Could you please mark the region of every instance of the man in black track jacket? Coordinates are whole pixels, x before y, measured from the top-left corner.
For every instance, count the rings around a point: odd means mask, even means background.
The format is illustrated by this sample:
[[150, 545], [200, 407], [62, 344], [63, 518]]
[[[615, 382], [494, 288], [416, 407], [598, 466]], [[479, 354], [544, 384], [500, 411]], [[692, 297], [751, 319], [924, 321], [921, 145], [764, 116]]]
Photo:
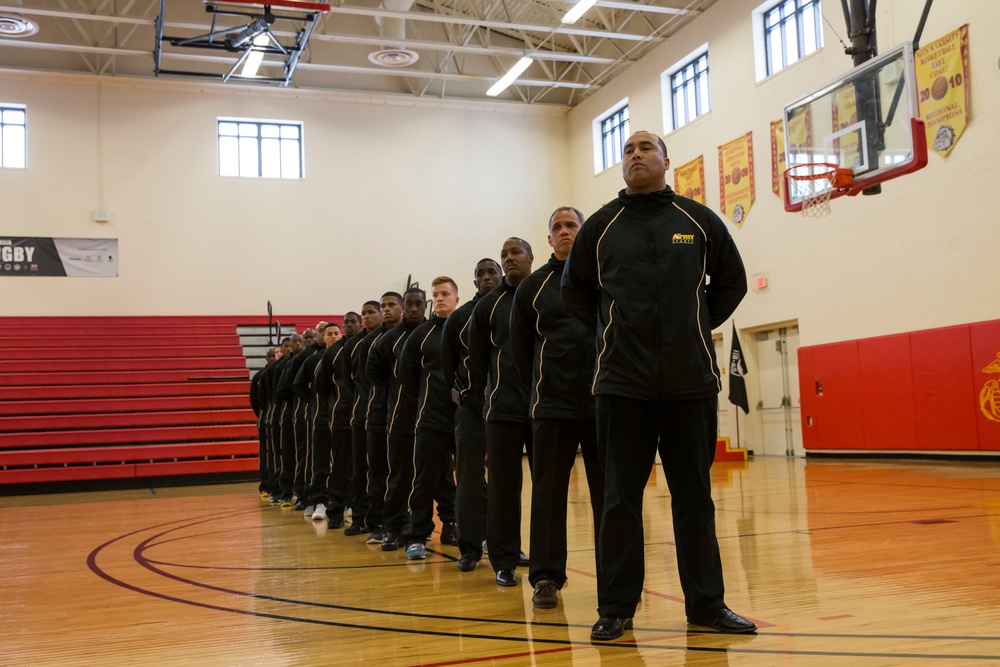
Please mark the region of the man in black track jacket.
[[352, 524], [343, 531], [346, 536], [354, 536], [371, 532], [366, 521], [370, 503], [367, 489], [368, 479], [367, 438], [365, 424], [369, 395], [369, 388], [364, 371], [364, 363], [367, 359], [367, 351], [373, 339], [368, 337], [381, 329], [382, 321], [380, 304], [376, 301], [366, 301], [362, 308], [361, 317], [364, 329], [354, 336], [345, 344], [346, 364], [340, 367], [354, 387], [354, 396], [351, 417], [352, 441], [352, 463], [353, 469], [351, 487]]
[[475, 297], [458, 308], [448, 317], [443, 327], [441, 345], [441, 368], [445, 385], [450, 388], [453, 402], [457, 404], [455, 429], [456, 447], [455, 457], [456, 475], [456, 512], [458, 527], [458, 544], [461, 556], [457, 567], [462, 571], [473, 571], [482, 557], [482, 544], [485, 539], [486, 497], [487, 491], [486, 464], [485, 424], [482, 418], [485, 386], [482, 376], [470, 376], [468, 361], [468, 325], [474, 308], [481, 298], [498, 286], [501, 280], [501, 268], [495, 260], [484, 258], [477, 263], [474, 274]]
[[266, 420], [269, 406], [261, 400], [269, 400], [269, 396], [263, 393], [261, 387], [261, 381], [267, 368], [274, 363], [276, 356], [276, 349], [270, 346], [265, 353], [266, 365], [255, 374], [251, 381], [249, 396], [251, 406], [257, 418], [259, 449], [259, 471], [260, 479], [259, 490], [262, 499], [267, 499], [271, 493], [267, 483], [270, 475], [268, 465], [268, 430], [269, 426]]
[[287, 358], [290, 352], [290, 342], [288, 337], [275, 348], [275, 361], [264, 369], [258, 389], [258, 396], [262, 406], [266, 406], [264, 414], [267, 448], [267, 486], [269, 490], [269, 496], [272, 503], [280, 502], [281, 496], [279, 489], [280, 461], [280, 408], [283, 403], [276, 398], [275, 391], [277, 382], [276, 378], [280, 378], [281, 370], [283, 366], [282, 360]]
[[487, 515], [487, 538], [490, 562], [496, 574], [497, 585], [513, 586], [518, 583], [514, 570], [518, 562], [521, 550], [520, 519], [522, 476], [522, 452], [528, 447], [529, 465], [531, 460], [531, 432], [528, 413], [528, 387], [516, 373], [510, 347], [510, 315], [516, 286], [530, 274], [533, 257], [529, 243], [521, 239], [512, 238], [505, 241], [501, 254], [501, 263], [506, 274], [500, 286], [481, 299], [475, 308], [470, 322], [469, 343], [469, 361], [472, 372], [486, 378], [484, 415], [489, 468]]
[[336, 341], [330, 341], [317, 368], [314, 384], [317, 394], [317, 414], [314, 427], [314, 442], [317, 449], [325, 446], [329, 448], [330, 468], [326, 479], [314, 481], [317, 488], [321, 488], [312, 519], [316, 521], [327, 520], [330, 528], [341, 528], [344, 524], [345, 511], [350, 499], [350, 485], [353, 468], [351, 418], [354, 396], [354, 387], [350, 375], [346, 343], [361, 330], [360, 314], [349, 312], [344, 317], [343, 335]]
[[529, 583], [534, 587], [533, 605], [538, 608], [552, 608], [558, 605], [557, 593], [566, 581], [567, 549], [567, 504], [570, 479], [578, 448], [582, 450], [594, 523], [595, 545], [599, 544], [599, 532], [604, 492], [603, 471], [598, 450], [593, 396], [590, 389], [596, 353], [593, 334], [567, 310], [562, 301], [560, 285], [564, 264], [583, 221], [583, 216], [577, 209], [562, 206], [552, 214], [548, 223], [548, 238], [553, 254], [546, 265], [532, 273], [518, 286], [511, 315], [511, 348], [520, 378], [531, 386], [529, 405], [533, 436], [533, 448]]
[[383, 551], [394, 551], [402, 546], [402, 532], [407, 519], [407, 500], [412, 489], [414, 428], [416, 404], [412, 398], [403, 394], [399, 378], [399, 361], [407, 339], [413, 330], [425, 320], [426, 298], [424, 290], [410, 287], [403, 294], [402, 322], [382, 335], [373, 345], [369, 354], [366, 370], [371, 384], [387, 387], [387, 452], [388, 468], [382, 512], [382, 526], [374, 529], [368, 543], [380, 542]]
[[291, 417], [292, 421], [293, 455], [293, 472], [292, 491], [297, 500], [295, 508], [300, 511], [306, 507], [301, 503], [305, 484], [305, 471], [307, 464], [308, 445], [307, 438], [307, 412], [308, 400], [295, 391], [295, 380], [299, 371], [306, 361], [318, 348], [316, 342], [316, 329], [306, 328], [301, 336], [302, 346], [284, 372], [282, 382], [282, 392], [292, 407]]
[[[446, 318], [458, 307], [458, 285], [449, 277], [441, 276], [432, 281], [433, 312], [431, 319], [417, 327], [406, 342], [400, 365], [400, 383], [404, 392], [416, 402], [415, 444], [413, 454], [413, 482], [409, 502], [410, 515], [405, 537], [407, 560], [422, 560], [425, 556], [425, 543], [433, 531], [433, 509], [435, 492], [444, 487], [449, 488], [454, 512], [454, 490], [452, 461], [455, 451], [455, 405], [441, 369], [441, 339]], [[442, 515], [441, 544], [457, 545], [457, 532], [453, 516], [450, 522]], [[439, 501], [439, 513], [443, 514]]]
[[366, 336], [365, 343], [358, 347], [360, 353], [356, 370], [363, 374], [368, 397], [365, 425], [367, 440], [369, 510], [366, 520], [371, 532], [367, 540], [368, 544], [380, 544], [384, 535], [382, 529], [384, 503], [389, 472], [387, 427], [388, 421], [388, 380], [381, 378], [376, 383], [368, 372], [368, 358], [374, 345], [381, 337], [401, 323], [403, 298], [398, 292], [386, 292], [380, 299], [382, 327]]
[[291, 387], [294, 376], [288, 374], [295, 359], [303, 349], [304, 343], [302, 336], [294, 332], [288, 339], [288, 355], [282, 357], [282, 366], [276, 370], [274, 389], [274, 393], [278, 407], [277, 419], [280, 462], [278, 469], [278, 488], [280, 495], [280, 506], [289, 510], [293, 505], [293, 491], [296, 455], [295, 428], [295, 397]]
[[325, 404], [328, 398], [328, 379], [320, 375], [320, 368], [326, 352], [342, 338], [342, 333], [338, 324], [321, 322], [317, 326], [318, 337], [317, 344], [322, 346], [301, 367], [296, 377], [295, 388], [300, 395], [308, 395], [307, 420], [308, 446], [308, 463], [305, 473], [305, 486], [301, 502], [305, 503], [304, 513], [305, 517], [313, 517], [322, 504], [320, 519], [325, 518], [325, 510], [329, 503], [326, 494], [326, 482], [332, 466], [330, 435], [328, 427], [329, 413]]
[[564, 269], [562, 282], [564, 303], [598, 338], [598, 354], [594, 379], [599, 440], [604, 453], [606, 494], [600, 533], [598, 581], [599, 621], [592, 627], [592, 640], [616, 639], [632, 626], [632, 617], [640, 599], [644, 576], [642, 505], [644, 487], [658, 450], [670, 491], [678, 567], [688, 622], [728, 633], [755, 633], [756, 625], [727, 609], [709, 474], [716, 446], [718, 394], [722, 387], [711, 332], [730, 317], [747, 291], [745, 268], [725, 223], [707, 207], [675, 194], [665, 183], [669, 162], [662, 139], [645, 131], [634, 133], [625, 143], [622, 166], [626, 189], [587, 220], [578, 235]]
[[293, 489], [297, 499], [295, 506], [296, 511], [306, 511], [311, 516], [315, 503], [306, 493], [306, 488], [311, 481], [314, 462], [313, 456], [312, 427], [313, 408], [312, 403], [312, 385], [315, 369], [326, 346], [323, 336], [327, 322], [320, 322], [315, 329], [307, 329], [303, 334], [305, 347], [291, 370], [295, 373], [291, 388], [296, 398], [295, 426], [296, 448], [296, 458], [295, 481]]

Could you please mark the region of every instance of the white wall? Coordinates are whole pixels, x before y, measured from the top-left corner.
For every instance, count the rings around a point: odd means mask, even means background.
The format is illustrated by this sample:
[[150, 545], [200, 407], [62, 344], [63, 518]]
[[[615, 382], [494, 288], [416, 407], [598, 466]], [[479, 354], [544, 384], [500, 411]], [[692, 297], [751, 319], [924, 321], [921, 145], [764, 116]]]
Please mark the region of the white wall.
[[[767, 272], [770, 289], [750, 292], [734, 315], [749, 368], [747, 383], [751, 412], [746, 418], [740, 412], [741, 442], [760, 453], [766, 429], [756, 402], [765, 400], [753, 331], [798, 323], [801, 346], [1000, 318], [996, 273], [1000, 254], [1000, 75], [1000, 1], [934, 2], [920, 43], [927, 44], [968, 22], [970, 39], [971, 122], [947, 159], [931, 152], [926, 169], [883, 184], [882, 195], [837, 198], [831, 216], [817, 221], [784, 211], [782, 203], [771, 191], [770, 122], [781, 118], [785, 104], [834, 79], [853, 67], [837, 36], [849, 43], [840, 1], [823, 0], [825, 48], [759, 83], [755, 83], [751, 13], [761, 0], [721, 0], [568, 114], [572, 201], [588, 214], [613, 198], [623, 186], [619, 167], [594, 176], [591, 123], [619, 99], [630, 98], [631, 129], [664, 133], [660, 73], [708, 42], [712, 109], [708, 114], [664, 137], [674, 167], [703, 155], [708, 205], [719, 211], [718, 146], [752, 130], [755, 156], [756, 201], [742, 229], [731, 228], [750, 275]], [[881, 0], [877, 6], [878, 41], [881, 53], [914, 36], [924, 3], [916, 0]], [[735, 438], [735, 408], [727, 403], [726, 377], [720, 403], [722, 434]], [[731, 324], [721, 326], [726, 354], [731, 350]], [[791, 381], [798, 382], [794, 354]], [[800, 419], [796, 404], [792, 418]]]
[[[150, 314], [262, 314], [267, 298], [283, 313], [345, 312], [389, 289], [401, 290], [409, 273], [425, 287], [440, 273], [457, 279], [463, 299], [472, 296], [472, 270], [482, 256], [498, 257], [503, 240], [517, 234], [537, 246], [538, 265], [549, 256], [545, 236], [548, 213], [568, 199], [565, 112], [519, 106], [342, 96], [290, 90], [195, 85], [179, 82], [0, 73], [0, 102], [28, 105], [28, 169], [0, 171], [4, 204], [0, 217], [0, 234], [14, 236], [119, 238], [120, 275], [117, 279], [3, 278], [4, 315]], [[300, 181], [224, 178], [217, 176], [216, 120], [220, 115], [304, 122], [306, 178]], [[94, 207], [110, 207], [113, 219], [105, 225], [91, 221]]]

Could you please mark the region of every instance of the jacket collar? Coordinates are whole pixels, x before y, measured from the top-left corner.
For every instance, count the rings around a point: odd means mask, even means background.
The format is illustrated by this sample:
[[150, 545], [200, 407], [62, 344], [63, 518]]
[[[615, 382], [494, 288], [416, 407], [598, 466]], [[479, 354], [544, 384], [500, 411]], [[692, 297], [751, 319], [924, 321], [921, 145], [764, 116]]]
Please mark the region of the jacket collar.
[[651, 193], [645, 194], [628, 194], [625, 188], [619, 192], [618, 199], [623, 206], [627, 206], [645, 203], [648, 205], [665, 204], [672, 203], [676, 194], [668, 185], [665, 189]]

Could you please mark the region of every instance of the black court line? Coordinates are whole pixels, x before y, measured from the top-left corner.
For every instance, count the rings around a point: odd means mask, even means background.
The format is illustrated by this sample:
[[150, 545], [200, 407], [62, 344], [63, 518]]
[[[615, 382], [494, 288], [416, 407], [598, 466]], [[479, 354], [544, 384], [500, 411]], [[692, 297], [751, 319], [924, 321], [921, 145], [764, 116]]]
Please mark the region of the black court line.
[[[202, 608], [256, 617], [336, 627], [418, 635], [566, 646], [597, 646], [609, 648], [741, 653], [769, 655], [781, 655], [862, 657], [931, 660], [998, 660], [1000, 655], [982, 655], [862, 652], [742, 648], [730, 647], [697, 647], [685, 645], [643, 644], [637, 642], [599, 643], [572, 640], [517, 637], [412, 629], [330, 621], [246, 610], [199, 602], [161, 593], [129, 584], [102, 570], [96, 562], [99, 553], [113, 544], [133, 535], [195, 518], [199, 520], [183, 525], [174, 527], [144, 540], [133, 549], [133, 557], [140, 566], [163, 577], [193, 586], [244, 597], [290, 604], [397, 616], [428, 617], [436, 620], [467, 621], [471, 619], [357, 608], [304, 601], [291, 600], [222, 588], [170, 574], [155, 567], [145, 559], [142, 553], [158, 537], [191, 526], [232, 516], [232, 512], [224, 515], [204, 515], [161, 524], [124, 534], [97, 547], [87, 556], [88, 567], [98, 576], [115, 585], [137, 593], [160, 599]], [[824, 637], [869, 639], [890, 638], [928, 640], [968, 640], [975, 641], [1000, 639], [992, 637], [939, 637], [896, 635], [845, 635], [818, 633], [778, 633], [764, 632], [757, 636]], [[524, 625], [527, 621], [484, 619], [479, 622]], [[550, 624], [530, 622], [534, 625], [548, 625], [558, 627], [582, 627], [578, 625], [554, 623]], [[710, 632], [693, 632], [679, 631], [687, 635], [719, 634]], [[668, 630], [675, 635], [680, 632]]]

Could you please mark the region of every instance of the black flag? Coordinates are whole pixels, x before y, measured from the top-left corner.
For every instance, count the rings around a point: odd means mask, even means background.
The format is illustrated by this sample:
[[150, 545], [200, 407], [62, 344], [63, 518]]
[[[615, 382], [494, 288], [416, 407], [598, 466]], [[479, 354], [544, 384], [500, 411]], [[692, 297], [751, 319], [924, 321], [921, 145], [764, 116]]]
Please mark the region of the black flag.
[[749, 414], [749, 406], [744, 377], [748, 373], [737, 331], [733, 322], [733, 331], [731, 357], [729, 365], [729, 401], [743, 410], [745, 414]]

